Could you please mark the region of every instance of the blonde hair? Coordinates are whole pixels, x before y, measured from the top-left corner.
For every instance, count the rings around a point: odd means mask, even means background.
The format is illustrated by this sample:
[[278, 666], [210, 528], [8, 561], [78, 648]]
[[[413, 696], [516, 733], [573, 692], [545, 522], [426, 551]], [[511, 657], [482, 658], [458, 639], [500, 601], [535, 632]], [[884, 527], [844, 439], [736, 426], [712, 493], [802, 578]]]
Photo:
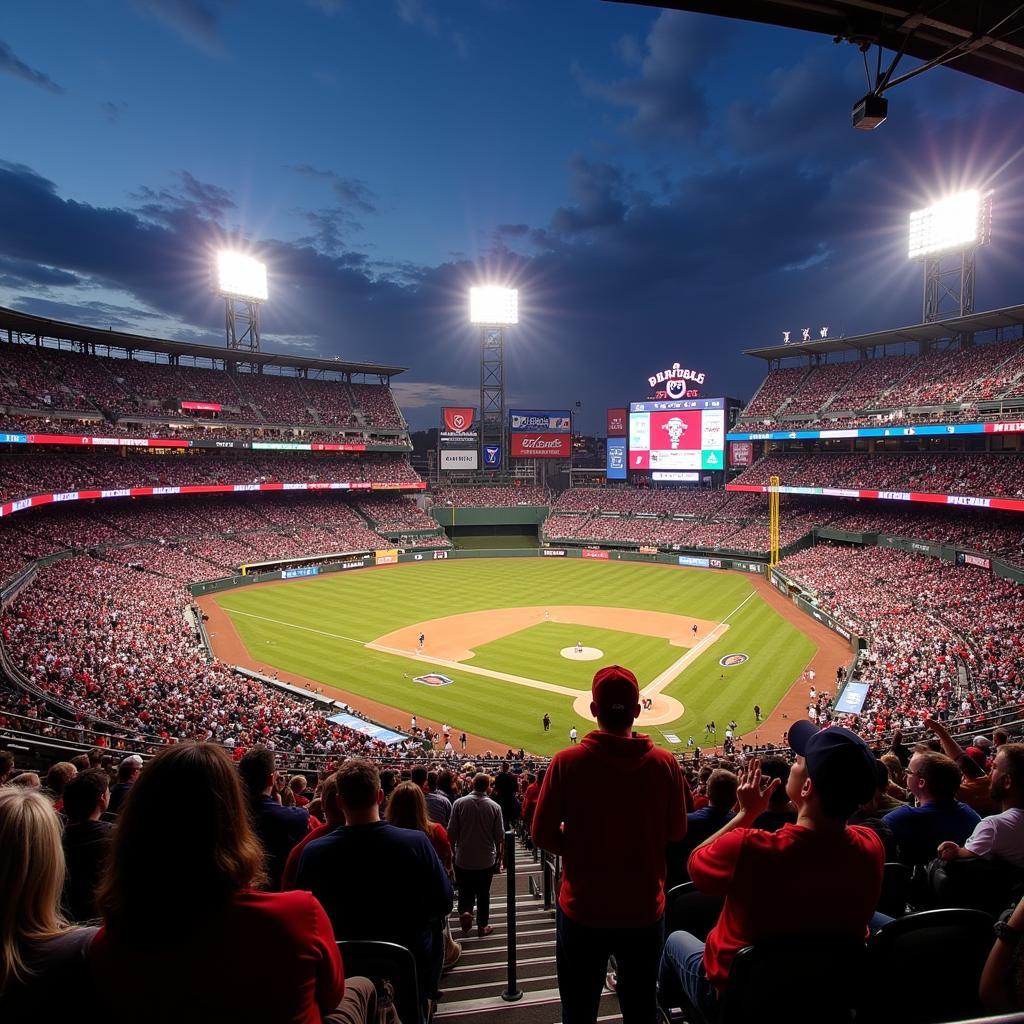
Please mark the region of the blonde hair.
[[6, 787], [0, 790], [0, 893], [4, 894], [0, 902], [0, 993], [13, 981], [21, 981], [31, 973], [22, 954], [23, 944], [49, 939], [69, 927], [59, 908], [65, 876], [65, 867], [59, 819], [49, 800], [34, 790]]

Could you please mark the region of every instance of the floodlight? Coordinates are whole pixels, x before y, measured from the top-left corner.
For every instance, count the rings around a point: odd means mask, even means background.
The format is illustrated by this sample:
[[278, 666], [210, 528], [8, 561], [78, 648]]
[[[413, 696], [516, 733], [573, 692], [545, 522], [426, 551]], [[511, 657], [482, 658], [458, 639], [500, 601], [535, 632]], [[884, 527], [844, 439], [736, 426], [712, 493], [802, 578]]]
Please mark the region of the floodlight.
[[987, 211], [989, 194], [983, 195], [977, 190], [969, 190], [949, 197], [925, 209], [912, 212], [909, 219], [909, 258], [914, 260], [972, 248], [987, 241]]
[[484, 286], [470, 288], [470, 323], [478, 325], [513, 325], [518, 323], [518, 290], [495, 286]]
[[249, 302], [264, 302], [268, 299], [266, 265], [251, 257], [241, 253], [225, 250], [216, 253], [215, 286], [218, 292], [226, 297], [234, 297]]

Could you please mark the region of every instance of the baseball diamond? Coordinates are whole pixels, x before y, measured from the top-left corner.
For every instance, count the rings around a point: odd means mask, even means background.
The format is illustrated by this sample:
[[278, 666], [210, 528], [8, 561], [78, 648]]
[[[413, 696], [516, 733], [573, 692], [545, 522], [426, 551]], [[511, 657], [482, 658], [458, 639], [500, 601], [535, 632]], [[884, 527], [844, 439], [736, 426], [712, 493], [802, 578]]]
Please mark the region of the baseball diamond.
[[[547, 711], [562, 725], [591, 729], [589, 684], [595, 668], [612, 663], [628, 664], [637, 674], [646, 706], [636, 726], [662, 745], [673, 747], [664, 734], [687, 735], [704, 715], [737, 720], [739, 734], [766, 740], [782, 735], [784, 718], [754, 723], [751, 706], [775, 708], [811, 663], [831, 673], [846, 654], [840, 640], [806, 616], [785, 614], [792, 607], [767, 586], [742, 574], [640, 564], [519, 558], [426, 562], [278, 583], [260, 584], [200, 599], [210, 617], [211, 639], [220, 657], [255, 668], [267, 668], [365, 706], [367, 699], [377, 702], [383, 722], [399, 722], [416, 713], [422, 722], [450, 722], [472, 734], [484, 748], [523, 747], [537, 753], [553, 752], [560, 745], [555, 733], [544, 734], [540, 720]], [[409, 686], [409, 679], [435, 670], [454, 680], [447, 688]], [[599, 660], [566, 659], [561, 652], [581, 644], [604, 652]], [[751, 653], [748, 661], [725, 674], [720, 662], [739, 647]]]

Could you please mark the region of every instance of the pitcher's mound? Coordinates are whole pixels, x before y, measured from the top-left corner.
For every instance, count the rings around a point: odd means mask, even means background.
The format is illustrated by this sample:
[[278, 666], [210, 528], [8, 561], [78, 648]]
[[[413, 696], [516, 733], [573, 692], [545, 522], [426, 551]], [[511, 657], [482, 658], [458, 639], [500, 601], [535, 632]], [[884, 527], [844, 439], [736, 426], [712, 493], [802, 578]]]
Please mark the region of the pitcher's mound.
[[599, 649], [591, 647], [565, 647], [560, 652], [561, 656], [571, 660], [588, 661], [597, 660], [603, 657], [603, 652]]

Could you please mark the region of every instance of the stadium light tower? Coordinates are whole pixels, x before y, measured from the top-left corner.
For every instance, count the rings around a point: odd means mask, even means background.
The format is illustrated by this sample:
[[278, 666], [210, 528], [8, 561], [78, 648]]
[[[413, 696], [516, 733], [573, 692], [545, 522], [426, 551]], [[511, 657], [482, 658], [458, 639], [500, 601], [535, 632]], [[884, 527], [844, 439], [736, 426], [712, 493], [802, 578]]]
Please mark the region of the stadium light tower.
[[230, 349], [260, 352], [260, 305], [268, 299], [266, 265], [248, 255], [228, 250], [221, 250], [216, 253], [213, 266], [214, 288], [225, 300], [226, 345]]
[[990, 241], [991, 229], [992, 193], [969, 190], [948, 197], [927, 208], [910, 213], [908, 255], [910, 259], [924, 263], [924, 279], [922, 322], [932, 322], [951, 316], [962, 316], [973, 312], [975, 307], [976, 253], [978, 247]]
[[[481, 341], [480, 392], [479, 402], [481, 455], [488, 446], [500, 446], [500, 458], [495, 468], [504, 471], [509, 457], [507, 444], [508, 432], [504, 361], [504, 328], [518, 323], [518, 290], [497, 286], [484, 286], [470, 288], [470, 322], [480, 328]], [[486, 461], [482, 456], [480, 465], [487, 466]]]

